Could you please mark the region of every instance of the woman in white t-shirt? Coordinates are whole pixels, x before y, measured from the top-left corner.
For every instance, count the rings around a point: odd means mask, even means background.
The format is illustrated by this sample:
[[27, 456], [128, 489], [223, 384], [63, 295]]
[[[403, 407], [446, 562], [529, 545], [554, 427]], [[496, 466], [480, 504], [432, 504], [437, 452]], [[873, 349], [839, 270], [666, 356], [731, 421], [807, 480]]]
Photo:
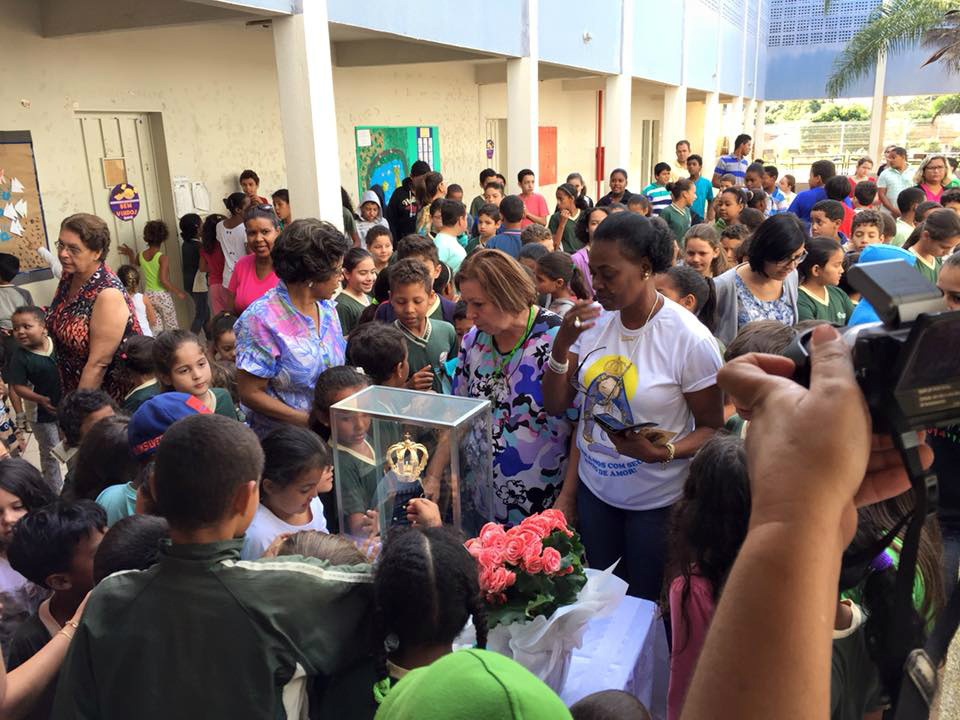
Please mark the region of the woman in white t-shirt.
[[237, 261], [248, 253], [246, 230], [243, 217], [250, 203], [250, 197], [241, 192], [235, 192], [223, 200], [225, 207], [231, 215], [217, 224], [215, 232], [224, 256], [223, 287], [227, 288]]
[[303, 530], [327, 531], [324, 508], [317, 494], [332, 490], [332, 466], [328, 448], [318, 436], [305, 428], [284, 424], [266, 435], [261, 442], [264, 453], [264, 467], [260, 491], [260, 504], [253, 520], [247, 530], [241, 555], [243, 559], [258, 559], [279, 535], [294, 533]]
[[[590, 566], [603, 569], [620, 560], [616, 572], [629, 582], [629, 594], [655, 601], [660, 597], [670, 509], [681, 495], [690, 459], [723, 423], [722, 397], [715, 378], [722, 363], [714, 338], [697, 318], [657, 292], [653, 276], [670, 268], [675, 244], [666, 223], [631, 213], [617, 213], [602, 221], [594, 234], [589, 262], [596, 296], [604, 312], [596, 304], [581, 302], [567, 313], [554, 342], [543, 384], [546, 411], [555, 413], [572, 402], [578, 388], [582, 392], [575, 455], [556, 506], [570, 514], [575, 510]], [[596, 418], [602, 414], [602, 420], [630, 427], [645, 423], [652, 424], [640, 431], [607, 431]]]

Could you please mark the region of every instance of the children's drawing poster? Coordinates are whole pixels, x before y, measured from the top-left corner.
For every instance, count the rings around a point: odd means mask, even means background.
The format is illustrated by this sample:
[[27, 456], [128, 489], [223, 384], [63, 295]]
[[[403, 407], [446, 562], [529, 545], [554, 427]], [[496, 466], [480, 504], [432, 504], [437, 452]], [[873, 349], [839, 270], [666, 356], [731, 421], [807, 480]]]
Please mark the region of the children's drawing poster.
[[[16, 255], [20, 260], [22, 272], [45, 271], [49, 274], [49, 265], [35, 252], [38, 247], [48, 247], [47, 234], [44, 220], [31, 133], [27, 131], [0, 131], [0, 252]], [[42, 279], [35, 276], [29, 280]]]
[[355, 131], [358, 177], [358, 196], [375, 184], [381, 185], [388, 203], [393, 192], [409, 174], [411, 165], [418, 160], [426, 161], [432, 170], [440, 172], [440, 152], [438, 126], [357, 126]]

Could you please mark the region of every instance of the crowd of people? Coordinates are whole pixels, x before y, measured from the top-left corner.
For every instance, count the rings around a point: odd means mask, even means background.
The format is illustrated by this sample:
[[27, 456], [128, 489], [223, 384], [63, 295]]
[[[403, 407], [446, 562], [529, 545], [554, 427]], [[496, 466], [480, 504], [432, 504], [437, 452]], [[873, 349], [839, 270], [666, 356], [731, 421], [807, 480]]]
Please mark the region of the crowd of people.
[[[828, 159], [811, 164], [807, 190], [752, 154], [752, 138], [741, 134], [711, 172], [685, 140], [676, 144], [676, 163], [657, 163], [652, 182], [634, 194], [622, 167], [609, 173], [609, 192], [594, 203], [579, 172], [570, 173], [548, 203], [527, 168], [512, 183], [493, 169], [482, 170], [474, 199], [420, 160], [388, 198], [378, 185], [363, 192], [357, 208], [343, 191], [343, 233], [327, 221], [296, 217], [296, 199], [280, 188], [266, 201], [255, 172], [245, 169], [222, 214], [181, 216], [182, 286], [169, 272], [169, 229], [158, 219], [145, 224], [143, 252], [120, 246], [129, 263], [114, 271], [105, 263], [111, 240], [105, 221], [83, 212], [64, 219], [57, 239], [60, 285], [46, 308], [12, 285], [17, 259], [0, 254], [0, 327], [9, 415], [0, 419], [0, 639], [7, 672], [0, 716], [42, 718], [191, 717], [201, 705], [216, 717], [454, 717], [505, 717], [646, 718], [638, 700], [613, 688], [567, 708], [545, 685], [508, 659], [486, 651], [486, 621], [476, 562], [427, 493], [406, 505], [409, 528], [381, 542], [369, 483], [377, 473], [368, 420], [331, 416], [330, 407], [372, 384], [490, 400], [492, 416], [494, 521], [509, 527], [538, 512], [557, 508], [579, 530], [590, 567], [616, 567], [630, 594], [659, 604], [672, 648], [667, 717], [693, 717], [710, 703], [713, 679], [694, 673], [701, 656], [721, 665], [732, 656], [721, 640], [745, 622], [723, 597], [749, 592], [760, 520], [777, 514], [772, 479], [778, 426], [793, 458], [817, 454], [822, 435], [842, 435], [863, 458], [830, 468], [846, 479], [821, 500], [848, 520], [858, 482], [878, 469], [856, 424], [860, 403], [842, 411], [850, 433], [810, 413], [856, 391], [834, 332], [814, 331], [820, 378], [809, 392], [784, 379], [783, 355], [800, 332], [821, 325], [844, 326], [870, 309], [844, 276], [857, 263], [902, 258], [940, 290], [953, 310], [960, 302], [960, 188], [952, 158], [932, 154], [914, 172], [902, 147], [889, 147], [875, 177], [868, 157], [847, 177]], [[890, 701], [865, 638], [867, 624], [886, 621], [901, 537], [867, 568], [817, 596], [833, 627], [831, 718], [879, 718]], [[940, 514], [924, 525], [914, 602], [928, 626], [957, 580], [960, 557], [960, 492], [942, 484]], [[910, 490], [877, 492], [852, 523], [839, 523], [843, 548], [869, 547], [913, 507]], [[947, 427], [927, 434], [941, 479], [958, 475], [960, 431]], [[478, 647], [453, 652], [454, 640], [472, 617]], [[39, 469], [19, 456], [29, 436], [37, 437]], [[179, 327], [175, 301], [190, 297], [190, 329]], [[346, 457], [334, 477], [332, 451]]]

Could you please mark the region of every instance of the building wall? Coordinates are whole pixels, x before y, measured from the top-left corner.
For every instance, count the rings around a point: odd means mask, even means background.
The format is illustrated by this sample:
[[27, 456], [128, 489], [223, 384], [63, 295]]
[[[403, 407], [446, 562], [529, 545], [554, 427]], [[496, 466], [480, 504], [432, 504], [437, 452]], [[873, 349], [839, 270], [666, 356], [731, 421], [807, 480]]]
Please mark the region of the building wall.
[[[16, 69], [0, 87], [0, 129], [31, 130], [48, 234], [52, 246], [63, 218], [77, 211], [92, 211], [90, 183], [75, 111], [127, 111], [160, 113], [171, 175], [184, 175], [207, 185], [214, 211], [222, 211], [221, 197], [238, 189], [237, 176], [246, 166], [258, 170], [264, 195], [285, 182], [285, 167], [281, 137], [271, 32], [245, 29], [242, 22], [198, 25], [48, 39], [40, 37], [39, 3], [0, 0], [0, 11], [5, 19], [4, 52]], [[39, 303], [52, 300], [53, 280], [30, 286]], [[166, 187], [164, 219], [175, 223], [170, 189]], [[179, 268], [179, 253], [171, 241], [168, 253]], [[20, 100], [29, 100], [29, 109]]]
[[[837, 1], [829, 14], [824, 14], [822, 3], [797, 3], [792, 0], [768, 0], [770, 26], [765, 45], [765, 99], [772, 100], [825, 98], [825, 85], [835, 62], [842, 54], [848, 42], [862, 27], [881, 0]], [[888, 58], [884, 93], [888, 95], [916, 95], [950, 93], [956, 90], [957, 78], [946, 73], [940, 64], [920, 67], [933, 51], [918, 47], [891, 54]], [[842, 97], [870, 97], [873, 93], [875, 74], [871, 72], [849, 85]]]
[[479, 87], [475, 81], [473, 67], [470, 63], [433, 63], [374, 68], [334, 68], [334, 88], [336, 104], [341, 183], [355, 200], [358, 192], [355, 127], [363, 125], [399, 126], [410, 125], [434, 125], [439, 126], [441, 171], [448, 182], [469, 183], [483, 167], [484, 153], [482, 118], [479, 114]]
[[[595, 190], [595, 165], [597, 92], [593, 90], [564, 91], [562, 80], [541, 81], [539, 96], [539, 126], [557, 126], [557, 175], [558, 183], [563, 183], [570, 172], [581, 172], [592, 194]], [[505, 83], [480, 86], [480, 111], [482, 128], [487, 119], [507, 118], [507, 91]], [[539, 190], [548, 199], [548, 205], [552, 208], [557, 183], [539, 184]], [[467, 178], [467, 182], [476, 183], [475, 178], [487, 162], [484, 158], [474, 172]], [[516, 179], [508, 177], [508, 192], [517, 192]], [[498, 168], [502, 173], [506, 168]]]

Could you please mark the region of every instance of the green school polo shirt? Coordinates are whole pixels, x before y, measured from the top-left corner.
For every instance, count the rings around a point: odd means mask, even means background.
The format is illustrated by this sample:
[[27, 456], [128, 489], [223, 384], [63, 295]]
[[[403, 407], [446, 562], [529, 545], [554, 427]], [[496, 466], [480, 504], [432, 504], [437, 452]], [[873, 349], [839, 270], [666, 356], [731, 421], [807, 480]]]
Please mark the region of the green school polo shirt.
[[[558, 248], [570, 254], [574, 253], [584, 246], [576, 237], [576, 232], [577, 218], [568, 218], [563, 230], [562, 239], [562, 247]], [[558, 211], [550, 217], [548, 224], [548, 228], [552, 234], [555, 233], [560, 224], [562, 217]]]
[[[36, 351], [21, 347], [18, 347], [10, 362], [9, 375], [9, 383], [17, 385], [31, 385], [37, 394], [47, 397], [54, 405], [58, 404], [61, 398], [61, 388], [59, 374], [52, 340], [47, 339], [48, 346], [45, 351]], [[38, 405], [37, 412], [37, 422], [46, 423], [57, 422], [57, 417]]]
[[[941, 267], [943, 263], [943, 259], [939, 257], [935, 258], [933, 264], [929, 264], [917, 254], [917, 260], [915, 267], [930, 283], [936, 286]], [[913, 253], [913, 247], [909, 250]]]
[[671, 203], [660, 213], [660, 217], [664, 220], [673, 233], [678, 244], [683, 248], [685, 235], [689, 229], [691, 222], [691, 214], [688, 208], [679, 209]]
[[443, 364], [446, 360], [456, 356], [457, 350], [457, 336], [453, 325], [445, 321], [428, 318], [428, 323], [424, 336], [419, 338], [411, 332], [398, 320], [394, 321], [395, 326], [403, 333], [408, 349], [408, 361], [411, 376], [429, 364], [434, 370], [433, 390], [439, 393], [443, 392], [440, 372]]
[[797, 301], [798, 321], [814, 319], [821, 320], [840, 326], [846, 325], [855, 307], [853, 303], [843, 290], [834, 286], [827, 286], [827, 302], [813, 294], [804, 286], [800, 286]]
[[336, 298], [336, 310], [340, 321], [342, 332], [345, 337], [359, 324], [360, 317], [364, 311], [370, 304], [370, 299], [367, 295], [367, 303], [363, 304], [350, 295], [345, 292], [340, 292]]
[[[335, 481], [340, 483], [341, 490], [342, 512], [347, 516], [356, 513], [362, 513], [377, 508], [377, 487], [379, 479], [375, 460], [368, 458], [348, 447], [339, 444], [337, 448], [339, 464], [339, 474]], [[371, 456], [375, 455], [374, 450], [370, 444], [365, 441], [365, 447]]]

